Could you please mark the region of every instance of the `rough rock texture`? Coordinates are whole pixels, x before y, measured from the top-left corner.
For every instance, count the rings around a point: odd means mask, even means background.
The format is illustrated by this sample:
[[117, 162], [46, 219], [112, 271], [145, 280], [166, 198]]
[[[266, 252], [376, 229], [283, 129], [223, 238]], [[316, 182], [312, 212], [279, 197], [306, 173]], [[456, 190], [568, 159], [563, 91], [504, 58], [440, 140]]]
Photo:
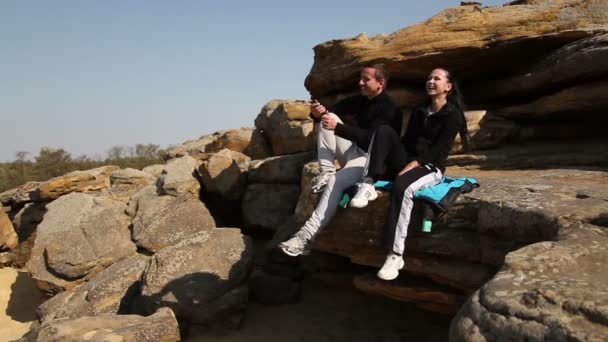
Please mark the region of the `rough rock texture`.
[[168, 161], [164, 167], [161, 175], [158, 181], [159, 187], [162, 193], [168, 195], [177, 196], [181, 194], [198, 194], [201, 185], [196, 177], [196, 170], [200, 163], [195, 159], [188, 155], [182, 157]]
[[151, 175], [156, 178], [160, 177], [162, 173], [163, 167], [164, 169], [164, 164], [157, 164], [153, 165], [147, 166], [142, 169], [142, 171], [147, 173]]
[[0, 194], [0, 203], [6, 206], [17, 207], [29, 202], [33, 201], [32, 195], [38, 188], [42, 182], [28, 182], [18, 187], [1, 193]]
[[271, 145], [274, 156], [312, 150], [315, 149], [316, 141], [314, 131], [314, 124], [312, 120], [309, 116], [310, 112], [310, 107], [306, 101], [292, 101], [272, 100], [266, 104], [256, 118], [255, 123], [256, 127], [261, 130]]
[[73, 319], [86, 316], [96, 316], [114, 314], [124, 314], [129, 313], [129, 308], [132, 299], [139, 291], [140, 280], [149, 258], [141, 255], [137, 255], [115, 263], [98, 274], [88, 282], [73, 290], [60, 293], [39, 306], [37, 311], [41, 321], [45, 321], [66, 318]]
[[[601, 172], [570, 170], [545, 170], [541, 171], [504, 171], [480, 172], [477, 177], [485, 186], [465, 196], [464, 202], [477, 208], [477, 227], [482, 233], [500, 236], [503, 240], [535, 242], [542, 241], [509, 253], [502, 268], [497, 275], [470, 298], [453, 321], [450, 334], [453, 341], [489, 341], [497, 338], [539, 340], [604, 340], [608, 333], [608, 316], [605, 310], [608, 299], [606, 288], [608, 269], [604, 262], [608, 257], [608, 236], [606, 231], [608, 206], [608, 174]], [[469, 170], [468, 174], [476, 175]]]
[[241, 153], [224, 149], [213, 155], [202, 163], [198, 170], [206, 192], [216, 193], [229, 200], [235, 200], [241, 197], [246, 185], [247, 179], [247, 173], [250, 163], [250, 158]]
[[155, 252], [174, 244], [186, 237], [200, 231], [209, 230], [215, 228], [215, 221], [205, 206], [199, 199], [187, 194], [178, 197], [157, 195], [155, 187], [151, 186], [142, 190], [131, 199], [127, 211], [133, 218], [132, 223], [133, 239], [138, 246], [150, 251]]
[[608, 65], [604, 62], [608, 57], [608, 34], [600, 34], [600, 35], [578, 40], [566, 45], [545, 57], [538, 62], [526, 67], [515, 75], [499, 81], [493, 80], [487, 83], [482, 82], [473, 86], [470, 93], [477, 101], [486, 102], [498, 100], [502, 98], [519, 96], [528, 97], [532, 94], [542, 94], [566, 87], [575, 82], [585, 81], [591, 79], [599, 79], [604, 75], [608, 74]]
[[244, 227], [252, 228], [260, 228], [272, 230], [278, 229], [284, 221], [294, 213], [300, 191], [299, 185], [289, 184], [249, 184], [243, 197], [241, 207]]
[[157, 178], [146, 172], [130, 168], [126, 168], [112, 172], [110, 176], [111, 186], [114, 188], [120, 188], [124, 187], [129, 188], [142, 188], [148, 185], [153, 184]]
[[177, 321], [172, 311], [167, 308], [161, 308], [151, 316], [145, 317], [134, 315], [111, 315], [92, 317], [85, 317], [74, 319], [59, 319], [43, 323], [36, 332], [27, 338], [21, 338], [21, 342], [62, 342], [93, 341], [97, 342], [110, 341], [136, 342], [143, 341], [155, 342], [159, 341], [168, 342], [176, 342], [181, 340]]
[[87, 194], [73, 193], [61, 197], [46, 206], [47, 210], [43, 222], [38, 225], [35, 242], [27, 268], [41, 289], [52, 292], [70, 288], [82, 281], [85, 276], [99, 272], [113, 263], [136, 253], [136, 247], [131, 240], [129, 229], [129, 217], [124, 214], [126, 204], [108, 199], [97, 198]]
[[287, 155], [272, 157], [262, 160], [258, 160], [253, 162], [249, 170], [248, 177], [248, 181], [251, 183], [266, 183], [299, 184], [300, 182], [303, 166], [310, 161], [316, 158], [316, 152], [311, 151], [309, 152], [304, 152]]
[[247, 306], [247, 286], [245, 282], [252, 266], [253, 258], [252, 242], [249, 237], [242, 235], [238, 229], [217, 228], [210, 231], [197, 233], [168, 248], [163, 249], [152, 257], [142, 279], [141, 295], [150, 308], [167, 306], [173, 309], [179, 319], [198, 324], [220, 323], [231, 326], [238, 325]]
[[206, 159], [210, 153], [215, 153], [226, 148], [234, 151], [243, 153], [253, 159], [260, 159], [265, 158], [271, 155], [270, 147], [258, 130], [251, 128], [240, 128], [242, 129], [229, 130], [216, 132], [212, 134], [203, 136], [196, 140], [189, 141], [168, 151], [169, 158], [177, 158], [188, 154], [197, 159], [202, 160]]
[[35, 232], [38, 225], [43, 220], [43, 216], [46, 211], [45, 204], [43, 203], [27, 203], [15, 216], [12, 222], [14, 228], [18, 236], [18, 245], [9, 252], [10, 256], [6, 255], [10, 260], [5, 261], [6, 264], [16, 268], [23, 268], [29, 259], [35, 239]]
[[14, 229], [12, 222], [4, 211], [5, 210], [0, 210], [0, 250], [11, 249], [17, 246], [18, 242], [18, 237]]
[[607, 139], [595, 139], [573, 140], [569, 139], [551, 140], [544, 142], [507, 146], [491, 150], [473, 151], [469, 154], [453, 155], [448, 158], [447, 165], [466, 167], [470, 169], [530, 169], [567, 167], [584, 168], [589, 167], [608, 166], [608, 152], [605, 147], [608, 143]]
[[104, 166], [99, 168], [83, 171], [75, 171], [59, 177], [54, 178], [40, 184], [37, 190], [32, 195], [35, 200], [48, 201], [53, 200], [61, 196], [74, 192], [84, 192], [105, 189], [110, 187], [110, 174], [120, 168], [113, 166]]
[[[355, 280], [356, 286], [367, 292], [384, 295], [399, 300], [412, 301], [422, 308], [452, 314], [466, 297], [492, 278], [497, 269], [520, 247], [541, 241], [555, 241], [560, 235], [559, 221], [564, 219], [570, 222], [585, 222], [608, 227], [608, 186], [608, 174], [601, 172], [573, 170], [481, 171], [472, 169], [450, 168], [446, 174], [453, 176], [465, 175], [477, 178], [482, 186], [471, 193], [463, 195], [447, 216], [435, 222], [432, 234], [427, 234], [419, 232], [419, 219], [415, 208], [406, 245], [405, 266], [397, 280], [388, 284], [366, 276]], [[313, 248], [349, 257], [353, 262], [378, 268], [384, 260], [386, 253], [381, 246], [383, 234], [381, 230], [387, 204], [386, 193], [381, 193], [379, 198], [364, 209], [340, 209], [331, 223], [316, 239]], [[298, 204], [300, 220], [308, 217], [316, 202], [318, 196], [302, 195]], [[302, 186], [305, 190], [315, 171], [315, 163], [310, 163], [304, 169]], [[431, 279], [433, 283], [419, 281], [414, 279]], [[542, 263], [530, 262], [542, 268]]]
[[608, 3], [596, 0], [549, 0], [516, 6], [494, 7], [464, 6], [449, 8], [425, 21], [408, 27], [389, 35], [380, 35], [370, 38], [363, 34], [354, 38], [328, 41], [315, 47], [315, 62], [305, 82], [306, 86], [315, 97], [346, 90], [355, 86], [360, 67], [369, 61], [383, 61], [387, 64], [394, 80], [422, 80], [432, 67], [448, 64], [455, 73], [465, 75], [469, 78], [512, 70], [528, 63], [537, 56], [551, 51], [575, 40], [587, 37], [596, 32], [606, 31]]
[[608, 337], [608, 292], [606, 288], [608, 267], [605, 263], [608, 257], [608, 235], [605, 228], [587, 224], [565, 222], [561, 228], [558, 242], [542, 242], [527, 246], [509, 254], [501, 271], [470, 298], [453, 321], [450, 331], [450, 341], [494, 341], [498, 339], [513, 340], [555, 340], [602, 341]]

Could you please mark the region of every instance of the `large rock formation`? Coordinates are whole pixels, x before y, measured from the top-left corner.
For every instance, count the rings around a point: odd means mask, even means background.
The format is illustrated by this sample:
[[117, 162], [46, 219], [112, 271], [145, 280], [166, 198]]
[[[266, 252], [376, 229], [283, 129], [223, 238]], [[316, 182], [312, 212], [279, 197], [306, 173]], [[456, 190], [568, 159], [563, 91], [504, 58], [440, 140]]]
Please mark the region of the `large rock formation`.
[[148, 317], [133, 315], [108, 315], [92, 317], [83, 317], [75, 319], [59, 319], [46, 322], [28, 336], [17, 341], [23, 342], [76, 342], [85, 340], [90, 341], [141, 341], [154, 342], [158, 341], [177, 342], [181, 340], [179, 329], [175, 316], [169, 308], [163, 308]]
[[255, 120], [256, 127], [261, 130], [270, 143], [274, 155], [280, 155], [312, 150], [316, 145], [316, 141], [314, 131], [314, 124], [310, 116], [310, 108], [307, 102], [301, 101], [286, 101], [274, 100], [267, 103], [262, 109]]
[[0, 210], [0, 251], [7, 249], [12, 249], [17, 246], [18, 242], [18, 237], [14, 230], [13, 225], [4, 210]]
[[35, 242], [27, 268], [42, 289], [53, 292], [69, 288], [84, 280], [87, 275], [97, 273], [117, 261], [132, 255], [136, 252], [136, 247], [131, 240], [129, 228], [129, 217], [124, 213], [126, 204], [108, 199], [98, 198], [87, 194], [73, 193], [62, 197], [45, 206], [48, 210], [42, 223], [38, 225]]
[[205, 324], [216, 323], [234, 325], [238, 325], [247, 306], [247, 287], [245, 282], [252, 266], [253, 256], [252, 243], [249, 237], [241, 235], [238, 229], [219, 228], [206, 232], [200, 232], [184, 239], [177, 244], [162, 250], [153, 256], [142, 278], [141, 294], [149, 309], [167, 306], [173, 309], [179, 319], [192, 323]]
[[167, 151], [169, 158], [177, 158], [188, 154], [197, 159], [202, 160], [206, 159], [210, 154], [218, 152], [223, 149], [229, 149], [233, 151], [240, 152], [248, 156], [253, 159], [262, 159], [271, 155], [270, 148], [259, 130], [251, 128], [242, 128], [231, 130], [221, 131], [208, 135], [203, 136], [196, 140], [187, 141], [181, 145]]
[[71, 172], [63, 176], [57, 177], [42, 183], [33, 195], [36, 200], [45, 201], [53, 200], [67, 194], [74, 192], [82, 192], [106, 189], [111, 186], [110, 179], [111, 173], [120, 169], [115, 166], [104, 166], [99, 168], [83, 171], [77, 171]]
[[132, 224], [132, 237], [137, 246], [152, 252], [156, 252], [168, 246], [172, 245], [197, 232], [209, 230], [215, 228], [215, 221], [204, 204], [198, 198], [185, 194], [177, 197], [157, 194], [157, 190], [153, 185], [142, 190], [131, 199], [127, 212], [133, 217]]
[[115, 263], [101, 272], [89, 282], [72, 290], [62, 292], [40, 305], [37, 311], [42, 321], [46, 321], [65, 318], [74, 319], [79, 317], [129, 313], [133, 298], [138, 294], [141, 277], [149, 259], [141, 255], [136, 255]]
[[344, 91], [355, 87], [360, 68], [365, 62], [380, 61], [386, 63], [394, 79], [409, 82], [424, 79], [432, 67], [447, 65], [456, 73], [471, 79], [481, 76], [497, 75], [526, 65], [540, 55], [549, 53], [563, 45], [606, 30], [608, 6], [604, 1], [588, 0], [548, 0], [531, 2], [514, 6], [494, 7], [464, 6], [449, 8], [427, 20], [400, 30], [390, 35], [380, 35], [370, 38], [363, 34], [351, 39], [332, 40], [315, 46], [315, 62], [306, 80], [306, 87], [316, 97]]

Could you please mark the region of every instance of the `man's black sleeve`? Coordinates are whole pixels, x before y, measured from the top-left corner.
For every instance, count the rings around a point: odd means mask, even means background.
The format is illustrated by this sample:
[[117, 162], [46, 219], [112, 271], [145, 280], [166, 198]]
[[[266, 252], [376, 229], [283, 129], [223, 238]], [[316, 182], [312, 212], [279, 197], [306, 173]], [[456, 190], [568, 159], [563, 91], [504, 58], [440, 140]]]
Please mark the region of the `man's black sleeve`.
[[376, 114], [371, 123], [369, 128], [362, 128], [351, 125], [343, 124], [338, 124], [335, 129], [335, 134], [343, 138], [353, 141], [362, 149], [367, 149], [371, 140], [371, 138], [378, 126], [383, 125], [390, 125], [400, 135], [401, 110], [396, 106], [388, 106], [388, 105]]

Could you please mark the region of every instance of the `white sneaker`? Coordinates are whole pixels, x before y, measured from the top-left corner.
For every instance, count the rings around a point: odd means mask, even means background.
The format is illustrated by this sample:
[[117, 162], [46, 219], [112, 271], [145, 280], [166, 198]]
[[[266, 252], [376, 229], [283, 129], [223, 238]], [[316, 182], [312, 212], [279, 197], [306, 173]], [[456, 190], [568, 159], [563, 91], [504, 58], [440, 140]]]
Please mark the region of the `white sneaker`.
[[326, 171], [328, 172], [323, 172], [316, 176], [312, 181], [313, 185], [312, 186], [312, 192], [316, 194], [324, 191], [330, 179], [335, 175], [335, 171]]
[[309, 241], [301, 237], [296, 233], [290, 239], [279, 244], [279, 248], [287, 255], [295, 257], [301, 255], [308, 255], [310, 252]]
[[368, 205], [368, 202], [377, 199], [378, 195], [375, 189], [373, 184], [364, 183], [360, 183], [359, 188], [356, 194], [350, 202], [350, 207], [358, 208], [362, 208]]
[[398, 255], [391, 252], [388, 256], [382, 268], [377, 273], [378, 278], [385, 280], [392, 280], [398, 277], [400, 271], [404, 266], [404, 261], [402, 257]]

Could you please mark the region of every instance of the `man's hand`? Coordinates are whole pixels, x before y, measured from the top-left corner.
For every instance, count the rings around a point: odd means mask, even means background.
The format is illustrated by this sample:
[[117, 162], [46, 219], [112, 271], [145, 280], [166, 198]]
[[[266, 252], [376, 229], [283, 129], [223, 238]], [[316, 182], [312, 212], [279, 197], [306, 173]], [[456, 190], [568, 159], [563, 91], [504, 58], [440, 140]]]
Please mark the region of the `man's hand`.
[[400, 176], [409, 171], [417, 167], [422, 166], [422, 164], [416, 160], [414, 160], [406, 165], [398, 174]]
[[334, 130], [337, 124], [337, 118], [335, 114], [329, 113], [325, 113], [327, 114], [322, 115], [321, 119], [322, 127], [325, 129], [330, 130]]
[[318, 119], [321, 119], [322, 115], [328, 113], [327, 109], [321, 104], [316, 100], [312, 100], [310, 104], [311, 106], [311, 111], [312, 115]]

